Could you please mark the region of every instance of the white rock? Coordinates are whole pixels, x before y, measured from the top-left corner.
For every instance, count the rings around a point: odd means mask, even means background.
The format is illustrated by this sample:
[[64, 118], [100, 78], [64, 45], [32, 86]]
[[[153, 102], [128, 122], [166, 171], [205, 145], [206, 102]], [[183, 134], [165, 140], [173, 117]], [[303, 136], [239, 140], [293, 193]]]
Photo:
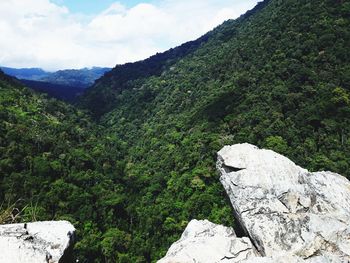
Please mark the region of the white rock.
[[270, 150], [262, 150], [250, 144], [240, 144], [224, 147], [218, 154], [217, 167], [221, 174], [221, 180], [231, 201], [237, 219], [235, 223], [241, 225], [248, 237], [237, 238], [233, 229], [213, 224], [208, 221], [191, 221], [179, 241], [172, 245], [165, 258], [158, 262], [163, 263], [180, 263], [195, 262], [204, 263], [209, 262], [276, 263], [350, 263], [350, 183], [346, 178], [332, 172], [320, 172], [312, 173], [298, 166], [285, 157]]
[[227, 262], [239, 262], [247, 258], [256, 256], [257, 255], [248, 237], [241, 238], [237, 238], [234, 229], [214, 224], [206, 220], [200, 221], [196, 220], [192, 220], [186, 228], [180, 239], [171, 246], [164, 258], [158, 261], [158, 263], [190, 263], [197, 262], [204, 263]]
[[72, 248], [74, 240], [75, 229], [72, 224], [66, 221], [48, 221], [46, 222], [40, 222], [21, 224], [0, 225], [0, 263], [56, 263], [60, 261], [68, 250]]
[[350, 183], [345, 177], [331, 172], [320, 172], [312, 173], [296, 165], [286, 157], [269, 150], [263, 150], [249, 144], [240, 144], [231, 146], [225, 146], [218, 154], [217, 167], [221, 174], [221, 181], [230, 199], [238, 221], [259, 251], [261, 255], [266, 257], [255, 262], [269, 262], [269, 258], [274, 258], [272, 262], [279, 262], [277, 259], [281, 253], [285, 253], [285, 262], [288, 256], [297, 262], [303, 259], [307, 262], [350, 262]]

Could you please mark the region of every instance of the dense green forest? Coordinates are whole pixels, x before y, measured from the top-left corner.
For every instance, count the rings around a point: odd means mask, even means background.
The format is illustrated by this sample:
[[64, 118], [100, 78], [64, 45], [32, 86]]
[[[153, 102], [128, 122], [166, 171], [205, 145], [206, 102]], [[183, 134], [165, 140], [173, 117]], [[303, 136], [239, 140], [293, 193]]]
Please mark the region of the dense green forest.
[[[62, 102], [37, 94], [22, 86], [20, 82], [9, 77], [0, 72], [0, 157], [0, 192], [1, 208], [5, 210], [9, 207], [17, 208], [22, 211], [17, 219], [21, 221], [64, 219], [71, 221], [77, 228], [79, 241], [76, 246], [77, 254], [92, 260], [96, 257], [103, 258], [101, 243], [104, 237], [115, 230], [114, 225], [123, 220], [119, 213], [120, 206], [126, 201], [123, 184], [120, 182], [122, 175], [123, 144], [118, 141], [115, 136], [106, 136], [101, 134], [102, 130], [96, 123], [91, 122], [90, 118], [84, 112]], [[129, 238], [128, 234], [119, 230], [119, 234]], [[11, 222], [11, 218], [1, 218], [6, 222]], [[14, 209], [14, 213], [20, 212]]]
[[79, 262], [154, 262], [164, 255], [170, 244], [178, 239], [189, 220], [205, 218], [224, 225], [234, 224], [229, 205], [215, 169], [216, 153], [223, 145], [245, 142], [272, 149], [285, 155], [297, 163], [311, 170], [332, 170], [350, 178], [350, 2], [342, 0], [266, 0], [238, 19], [226, 22], [198, 40], [140, 62], [118, 66], [98, 81], [82, 98], [79, 109], [32, 92], [2, 74], [0, 84], [1, 115], [0, 168], [0, 195], [6, 206], [14, 203], [23, 210], [21, 220], [68, 219], [78, 228], [78, 241], [75, 248]]

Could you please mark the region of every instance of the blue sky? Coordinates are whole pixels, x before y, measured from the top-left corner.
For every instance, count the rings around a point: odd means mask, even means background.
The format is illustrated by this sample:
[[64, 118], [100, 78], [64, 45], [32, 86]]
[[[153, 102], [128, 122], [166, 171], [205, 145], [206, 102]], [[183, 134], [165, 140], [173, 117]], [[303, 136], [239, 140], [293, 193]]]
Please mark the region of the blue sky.
[[122, 0], [118, 1], [112, 0], [54, 0], [53, 2], [59, 5], [63, 5], [67, 7], [71, 12], [76, 13], [82, 13], [88, 15], [96, 14], [101, 12], [108, 8], [111, 5], [116, 2], [118, 2], [123, 5], [129, 8], [130, 8], [140, 3], [149, 3], [153, 1], [151, 0], [146, 0], [142, 1], [138, 0]]
[[228, 19], [234, 19], [254, 7], [259, 0], [118, 0], [0, 0], [0, 35], [4, 36], [0, 42], [0, 65], [11, 67], [40, 67], [46, 70], [52, 70], [98, 66], [112, 67], [118, 64], [144, 59], [158, 52], [162, 52], [188, 41], [196, 39]]

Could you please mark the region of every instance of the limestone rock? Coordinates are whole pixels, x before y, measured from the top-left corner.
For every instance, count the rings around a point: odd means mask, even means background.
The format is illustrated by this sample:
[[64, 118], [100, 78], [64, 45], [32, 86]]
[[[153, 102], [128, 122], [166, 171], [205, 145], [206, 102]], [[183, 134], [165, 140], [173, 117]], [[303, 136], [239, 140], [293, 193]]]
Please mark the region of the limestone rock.
[[241, 238], [237, 238], [234, 229], [214, 224], [206, 220], [200, 221], [196, 220], [192, 220], [186, 228], [180, 239], [171, 246], [165, 257], [157, 263], [190, 263], [197, 262], [204, 263], [227, 262], [239, 262], [247, 258], [253, 257], [256, 255], [256, 251], [248, 237]]
[[225, 146], [218, 154], [217, 167], [221, 174], [221, 181], [231, 201], [237, 221], [243, 228], [261, 255], [267, 257], [254, 262], [277, 262], [277, 260], [265, 261], [284, 253], [286, 257], [297, 257], [308, 262], [350, 262], [350, 183], [345, 177], [331, 172], [318, 172], [312, 173], [298, 166], [285, 157], [270, 150], [264, 150], [249, 144], [239, 144], [231, 146]]
[[236, 219], [235, 224], [241, 226], [247, 237], [237, 238], [233, 229], [213, 224], [208, 221], [191, 221], [179, 241], [172, 245], [165, 257], [159, 263], [216, 262], [270, 263], [350, 263], [350, 183], [345, 177], [331, 172], [318, 172], [312, 173], [298, 166], [287, 158], [270, 150], [264, 150], [249, 144], [239, 144], [231, 146], [225, 146], [218, 154], [217, 168], [221, 174], [220, 179], [231, 201]]
[[65, 263], [69, 253], [72, 248], [74, 241], [75, 228], [68, 221], [49, 221], [45, 222], [40, 222], [21, 224], [0, 225], [0, 262], [13, 263]]

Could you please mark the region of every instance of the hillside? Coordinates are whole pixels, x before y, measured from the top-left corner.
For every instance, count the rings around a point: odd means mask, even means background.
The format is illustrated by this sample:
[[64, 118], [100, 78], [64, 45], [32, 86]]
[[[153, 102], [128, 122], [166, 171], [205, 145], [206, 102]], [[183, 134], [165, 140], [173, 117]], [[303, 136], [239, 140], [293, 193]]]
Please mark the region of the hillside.
[[95, 83], [94, 86], [86, 91], [86, 95], [80, 99], [80, 104], [85, 108], [90, 109], [93, 116], [98, 117], [112, 110], [118, 102], [118, 96], [125, 90], [130, 90], [134, 88], [135, 83], [139, 83], [153, 76], [159, 76], [163, 73], [165, 69], [169, 69], [175, 63], [187, 55], [193, 52], [203, 43], [207, 41], [209, 34], [208, 34], [196, 40], [188, 42], [178, 47], [169, 50], [163, 53], [159, 53], [147, 59], [133, 63], [128, 63], [121, 65], [117, 65], [115, 68], [108, 72]]
[[132, 236], [139, 237], [132, 242], [140, 242], [135, 253], [142, 254], [149, 261], [160, 257], [165, 250], [165, 245], [175, 241], [179, 232], [190, 218], [206, 219], [225, 224], [230, 213], [215, 172], [215, 157], [217, 150], [226, 144], [247, 142], [276, 150], [311, 170], [331, 170], [349, 177], [350, 157], [349, 124], [350, 60], [349, 1], [270, 0], [259, 5], [255, 10], [235, 21], [228, 21], [208, 34], [206, 40], [185, 55], [161, 65], [160, 70], [147, 76], [123, 75], [122, 71], [132, 67], [153, 68], [150, 60], [116, 68], [97, 82], [84, 99], [85, 104], [97, 117], [109, 110], [111, 111], [101, 116], [101, 123], [113, 134], [127, 142], [125, 177], [129, 180], [126, 194], [134, 200], [127, 205], [128, 216], [132, 222]]
[[[22, 86], [20, 82], [0, 72], [0, 209], [0, 223], [22, 222], [46, 220], [68, 220], [73, 223], [78, 230], [77, 235], [78, 239], [75, 254], [83, 258], [103, 257], [101, 250], [102, 235], [115, 231], [114, 224], [122, 219], [120, 210], [125, 200], [123, 192], [123, 186], [120, 182], [122, 173], [116, 167], [122, 158], [122, 149], [120, 141], [115, 137], [102, 137], [101, 133], [103, 129], [91, 121], [88, 115], [62, 102], [34, 92]], [[125, 232], [125, 238], [129, 237]], [[113, 172], [111, 168], [113, 163]]]
[[6, 74], [17, 78], [18, 79], [28, 80], [35, 81], [40, 81], [52, 84], [80, 88], [87, 88], [94, 84], [94, 81], [102, 76], [107, 72], [111, 70], [110, 68], [95, 67], [89, 68], [60, 70], [52, 72], [49, 72], [39, 68], [21, 68], [21, 69], [5, 67], [0, 67], [1, 70]]
[[0, 106], [1, 110], [0, 137], [0, 200], [24, 210], [19, 220], [66, 219], [72, 222], [79, 232], [75, 253], [80, 262], [154, 262], [164, 256], [169, 245], [178, 239], [190, 219], [208, 219], [216, 224], [232, 225], [232, 211], [215, 169], [216, 154], [224, 145], [246, 142], [277, 151], [311, 171], [327, 169], [350, 177], [350, 5], [349, 1], [313, 0], [266, 0], [251, 11], [237, 19], [228, 21], [199, 39], [142, 61], [118, 66], [103, 76], [82, 98], [79, 109], [30, 91], [0, 72]]

